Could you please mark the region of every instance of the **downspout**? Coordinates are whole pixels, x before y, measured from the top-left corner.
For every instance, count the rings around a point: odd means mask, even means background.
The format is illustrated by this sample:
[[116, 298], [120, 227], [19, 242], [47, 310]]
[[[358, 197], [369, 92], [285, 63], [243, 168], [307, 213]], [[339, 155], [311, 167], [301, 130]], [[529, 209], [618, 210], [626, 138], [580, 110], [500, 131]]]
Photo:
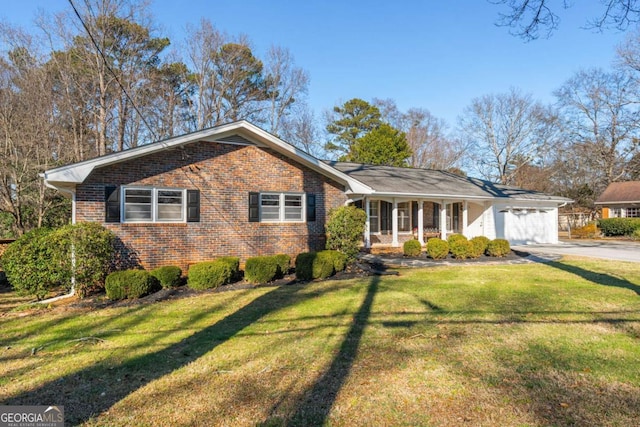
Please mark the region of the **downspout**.
[[[39, 301], [40, 304], [48, 304], [60, 300], [72, 297], [75, 295], [76, 288], [75, 271], [76, 264], [75, 249], [72, 242], [71, 251], [71, 263], [72, 267], [71, 286], [69, 293], [55, 297]], [[48, 183], [45, 178], [45, 184], [47, 187], [70, 195], [72, 202], [72, 224], [76, 225], [76, 194], [74, 190], [70, 189], [61, 188], [55, 187]]]

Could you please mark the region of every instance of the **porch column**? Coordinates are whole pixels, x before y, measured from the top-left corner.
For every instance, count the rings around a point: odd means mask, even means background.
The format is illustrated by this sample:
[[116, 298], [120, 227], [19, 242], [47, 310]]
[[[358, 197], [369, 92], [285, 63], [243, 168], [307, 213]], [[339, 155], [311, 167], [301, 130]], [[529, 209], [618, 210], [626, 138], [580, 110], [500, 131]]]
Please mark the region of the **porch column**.
[[422, 200], [418, 200], [418, 220], [417, 224], [418, 230], [418, 240], [422, 246], [425, 244], [424, 237], [424, 214], [423, 216], [424, 201]]
[[465, 201], [463, 201], [463, 205], [462, 226], [462, 235], [466, 236], [467, 238], [468, 216], [468, 203], [465, 199]]
[[446, 240], [447, 230], [447, 213], [446, 202], [447, 201], [443, 200], [440, 203], [440, 225], [441, 239]]
[[393, 201], [392, 218], [392, 245], [393, 247], [397, 247], [399, 246], [398, 235], [398, 204], [396, 199], [394, 197]]
[[367, 249], [371, 248], [370, 229], [370, 199], [367, 197], [364, 204], [365, 205], [366, 219], [364, 234], [364, 247]]

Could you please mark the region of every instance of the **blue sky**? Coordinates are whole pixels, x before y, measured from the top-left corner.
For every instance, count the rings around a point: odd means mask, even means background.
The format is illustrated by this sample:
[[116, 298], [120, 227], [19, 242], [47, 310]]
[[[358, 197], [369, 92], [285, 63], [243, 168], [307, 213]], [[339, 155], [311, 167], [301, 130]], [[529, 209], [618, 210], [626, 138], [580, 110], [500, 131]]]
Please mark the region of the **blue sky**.
[[[355, 97], [370, 101], [374, 98], [393, 98], [402, 111], [412, 107], [428, 108], [434, 115], [446, 119], [451, 127], [455, 126], [457, 117], [474, 97], [508, 91], [510, 87], [516, 87], [544, 102], [553, 102], [552, 92], [581, 68], [611, 66], [617, 46], [624, 40], [625, 34], [614, 31], [599, 33], [581, 28], [601, 11], [597, 0], [583, 2], [567, 11], [558, 10], [561, 18], [560, 28], [551, 38], [527, 42], [509, 34], [508, 29], [494, 26], [502, 7], [480, 0], [422, 1], [315, 1], [253, 0], [249, 1], [219, 0], [152, 0], [151, 9], [156, 21], [175, 46], [179, 46], [187, 23], [197, 24], [201, 17], [209, 18], [218, 29], [232, 35], [247, 34], [259, 57], [273, 44], [288, 48], [294, 56], [297, 65], [307, 70], [311, 77], [309, 103], [319, 117], [324, 110]], [[0, 10], [0, 18], [17, 25], [29, 26], [39, 8], [52, 13], [71, 9], [67, 0], [23, 0], [6, 2]]]

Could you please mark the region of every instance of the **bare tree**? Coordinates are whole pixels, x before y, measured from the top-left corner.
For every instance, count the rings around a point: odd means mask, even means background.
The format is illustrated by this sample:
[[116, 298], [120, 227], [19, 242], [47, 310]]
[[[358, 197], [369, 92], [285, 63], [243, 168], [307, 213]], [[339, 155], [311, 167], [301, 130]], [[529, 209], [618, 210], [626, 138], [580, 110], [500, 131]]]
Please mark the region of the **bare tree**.
[[292, 113], [284, 117], [281, 121], [279, 133], [282, 139], [290, 143], [317, 158], [325, 158], [327, 154], [324, 149], [324, 144], [321, 137], [319, 127], [313, 112], [305, 103], [296, 103], [293, 107]]
[[512, 184], [518, 170], [526, 165], [533, 164], [541, 155], [554, 135], [555, 127], [554, 115], [546, 108], [532, 99], [531, 95], [522, 95], [518, 90], [512, 89], [507, 94], [487, 95], [474, 99], [461, 116], [459, 126], [463, 139], [470, 148], [468, 159], [470, 169], [474, 169], [484, 177], [502, 184]]
[[413, 154], [409, 160], [409, 166], [419, 168], [446, 170], [451, 170], [459, 168], [461, 159], [466, 150], [461, 140], [454, 138], [448, 134], [446, 121], [433, 115], [429, 110], [421, 108], [411, 108], [405, 113], [400, 111], [393, 99], [374, 99], [373, 103], [378, 107], [384, 120], [405, 133], [408, 142]]
[[268, 128], [270, 132], [276, 135], [280, 134], [281, 121], [291, 109], [294, 103], [298, 101], [307, 94], [309, 82], [309, 73], [299, 67], [295, 67], [293, 58], [288, 49], [277, 47], [271, 47], [267, 54], [265, 71], [268, 87], [269, 85], [268, 98]]
[[[498, 25], [512, 28], [513, 34], [526, 40], [538, 39], [542, 30], [544, 37], [549, 37], [558, 27], [560, 20], [557, 9], [568, 9], [575, 6], [575, 1], [564, 0], [555, 2], [551, 0], [489, 0], [492, 4], [506, 5], [508, 12], [499, 14]], [[601, 30], [612, 27], [619, 30], [625, 30], [640, 20], [640, 3], [636, 0], [600, 0], [603, 8], [602, 13], [587, 23], [587, 27]]]
[[571, 143], [571, 150], [586, 157], [583, 163], [588, 169], [582, 172], [591, 179], [597, 190], [601, 190], [611, 182], [621, 179], [633, 172], [629, 168], [635, 164], [630, 160], [639, 152], [638, 144], [640, 117], [637, 106], [637, 85], [635, 80], [626, 73], [618, 71], [609, 72], [599, 69], [588, 69], [577, 73], [555, 92], [565, 125], [566, 140]]

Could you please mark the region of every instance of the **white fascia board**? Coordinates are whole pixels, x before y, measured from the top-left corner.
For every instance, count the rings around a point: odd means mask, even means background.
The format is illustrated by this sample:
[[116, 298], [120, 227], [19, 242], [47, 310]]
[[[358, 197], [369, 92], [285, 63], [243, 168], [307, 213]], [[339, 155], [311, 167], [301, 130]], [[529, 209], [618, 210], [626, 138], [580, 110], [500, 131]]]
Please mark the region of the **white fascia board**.
[[459, 194], [451, 195], [420, 193], [395, 193], [387, 192], [383, 193], [374, 192], [370, 194], [372, 198], [380, 197], [389, 198], [423, 199], [436, 200], [474, 200], [485, 201], [492, 200], [492, 197], [480, 196], [470, 196]]
[[594, 202], [595, 205], [610, 205], [629, 204], [636, 204], [640, 203], [640, 200], [635, 200], [637, 201], [625, 201], [605, 202]]

